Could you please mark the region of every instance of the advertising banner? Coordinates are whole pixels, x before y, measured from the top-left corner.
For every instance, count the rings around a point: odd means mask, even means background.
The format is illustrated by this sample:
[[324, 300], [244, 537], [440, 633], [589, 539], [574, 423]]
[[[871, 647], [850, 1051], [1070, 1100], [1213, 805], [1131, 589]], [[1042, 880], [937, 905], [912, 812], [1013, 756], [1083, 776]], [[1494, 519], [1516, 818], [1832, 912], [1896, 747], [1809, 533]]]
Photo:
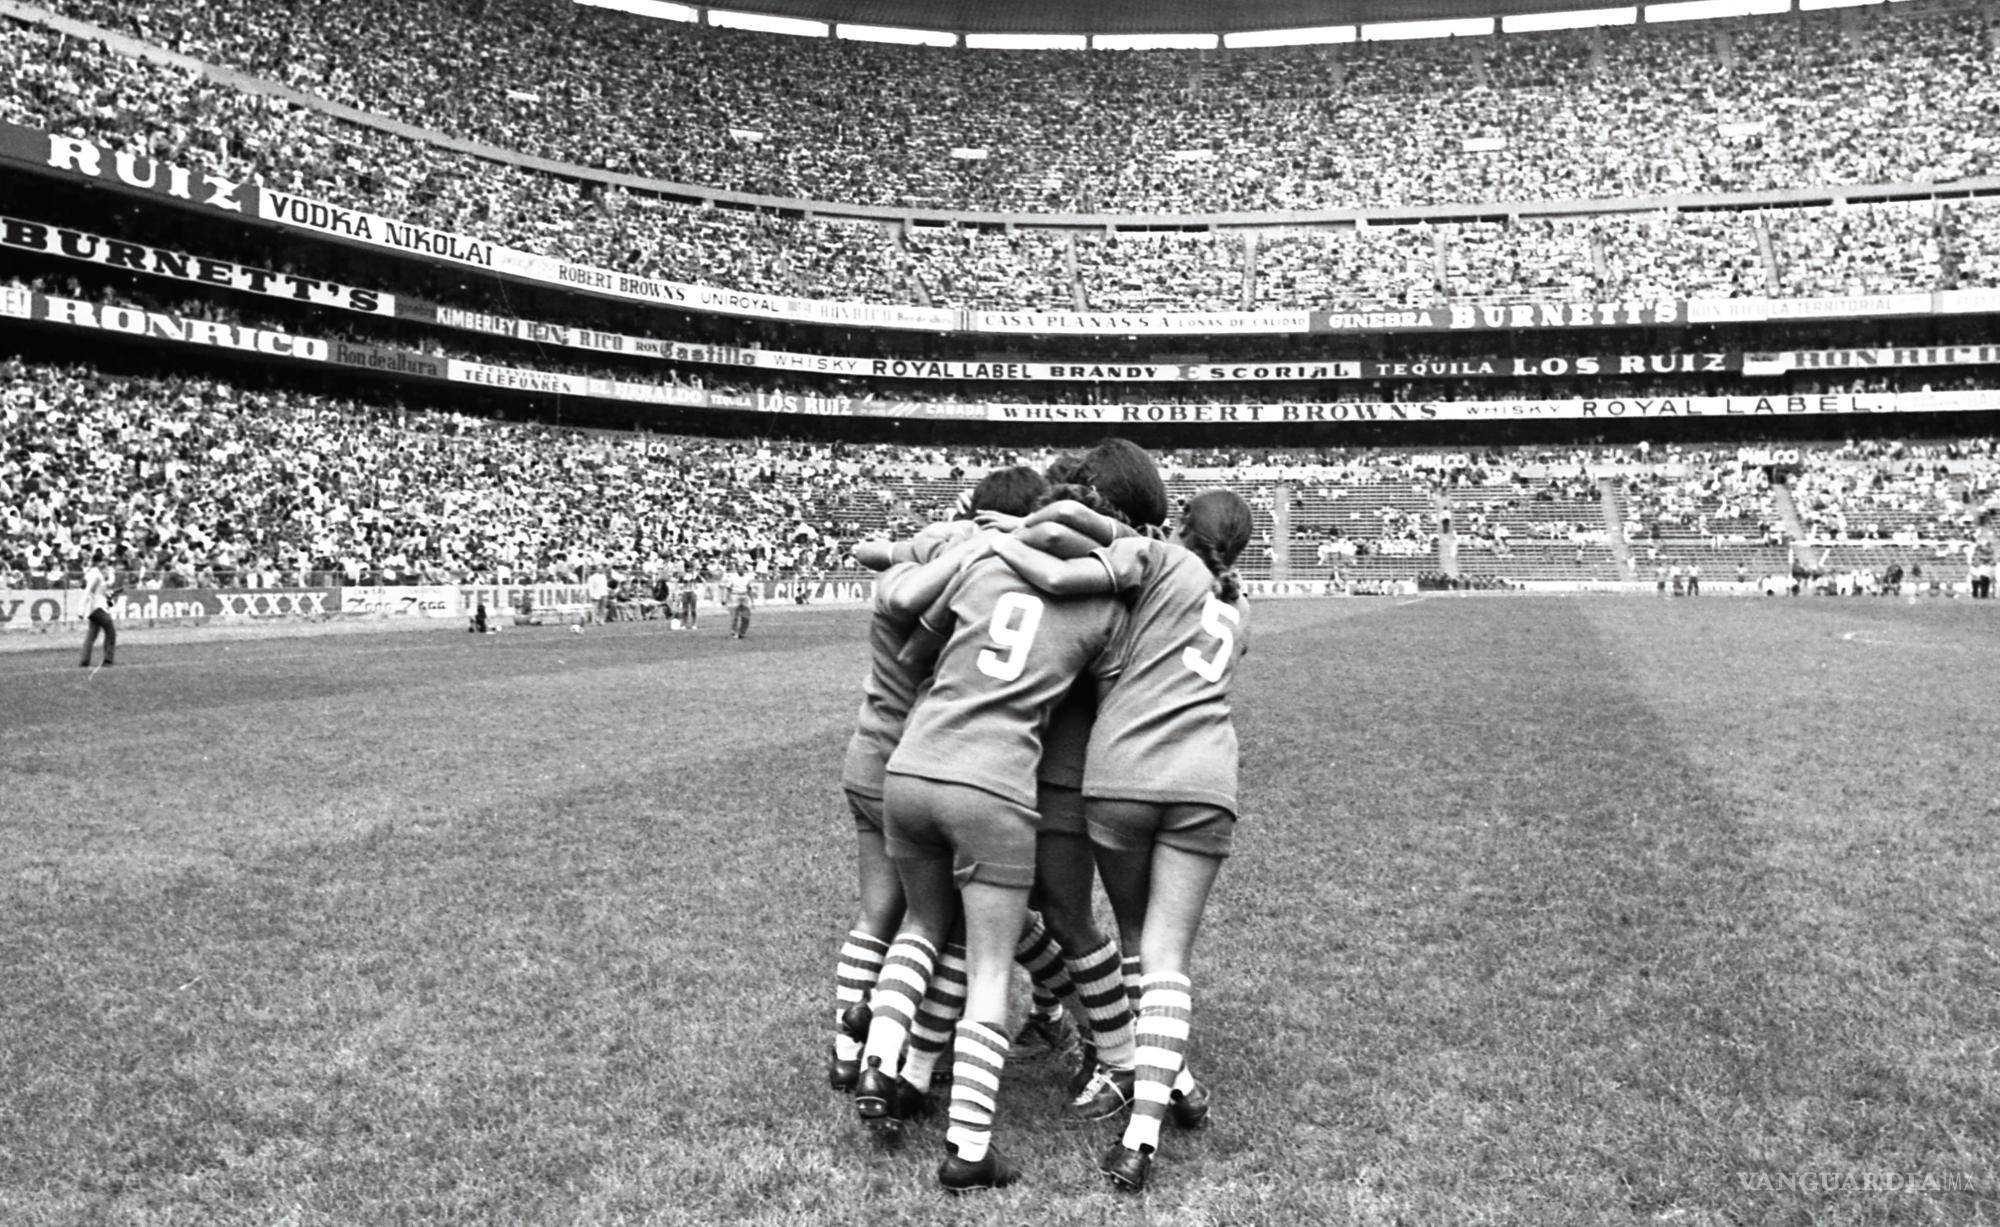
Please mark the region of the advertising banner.
[[541, 258], [501, 247], [483, 240], [383, 217], [366, 211], [328, 204], [303, 196], [266, 188], [258, 193], [257, 216], [267, 222], [421, 256], [498, 271], [521, 273]]
[[1345, 596], [1349, 593], [1347, 583], [1328, 580], [1245, 580], [1241, 586], [1245, 596], [1254, 599]]
[[36, 630], [47, 630], [58, 625], [82, 618], [84, 614], [84, 599], [81, 591], [46, 589], [0, 590], [0, 632]]
[[1550, 356], [1396, 361], [1358, 360], [1211, 363], [1051, 362], [877, 358], [803, 353], [746, 347], [659, 340], [415, 303], [405, 303], [404, 318], [421, 318], [445, 326], [527, 341], [676, 362], [862, 378], [950, 381], [1094, 382], [1302, 382], [1444, 378], [1524, 378], [1606, 374], [1635, 375], [1726, 373], [1745, 369], [1744, 355], [1734, 353], [1554, 354]]
[[127, 152], [108, 151], [92, 142], [0, 121], [0, 158], [64, 177], [118, 185], [131, 191], [186, 203], [239, 217], [256, 216], [258, 188], [208, 173], [162, 163]]
[[1305, 311], [1219, 312], [1067, 312], [1012, 310], [968, 312], [970, 332], [1033, 335], [1062, 334], [1184, 335], [1279, 334], [1308, 332], [1315, 313]]
[[964, 314], [956, 310], [903, 305], [820, 300], [656, 279], [560, 260], [536, 258], [540, 263], [519, 275], [586, 292], [685, 310], [861, 327], [957, 331], [964, 328]]
[[609, 382], [592, 380], [586, 377], [559, 372], [531, 370], [473, 362], [453, 358], [445, 360], [446, 378], [454, 382], [475, 384], [515, 391], [574, 396], [592, 396], [591, 384]]
[[1471, 331], [1678, 325], [1689, 322], [1687, 302], [1668, 300], [1602, 303], [1524, 302], [1497, 304], [1459, 303], [1393, 310], [1312, 311], [1310, 331], [1338, 333]]
[[1931, 313], [1937, 305], [1935, 294], [1915, 293], [1806, 298], [1771, 298], [1755, 297], [1693, 300], [1688, 305], [1687, 323], [1695, 324], [1762, 322], [1843, 318], [1860, 318]]
[[1818, 370], [1841, 371], [1891, 368], [2000, 364], [2000, 344], [1977, 345], [1923, 346], [1841, 350], [1796, 351], [1785, 355], [1788, 370]]
[[2000, 389], [1941, 392], [1762, 396], [1623, 397], [1556, 400], [1501, 400], [1327, 403], [1046, 405], [998, 403], [987, 405], [988, 421], [1072, 422], [1102, 426], [1202, 423], [1252, 425], [1375, 422], [1465, 421], [1527, 419], [1593, 421], [1646, 418], [1836, 416], [1867, 414], [1947, 412], [1987, 412], [2000, 410]]
[[1527, 378], [1608, 375], [1658, 375], [1735, 372], [1743, 369], [1744, 355], [1734, 353], [1693, 352], [1638, 354], [1557, 354], [1541, 357], [1520, 357], [1361, 362], [1357, 378], [1378, 380], [1393, 379]]
[[[339, 588], [292, 589], [274, 588], [152, 588], [128, 589], [112, 600], [109, 611], [117, 624], [142, 626], [161, 622], [221, 620], [228, 621], [327, 618], [340, 610], [342, 596]], [[88, 603], [82, 589], [0, 591], [0, 631], [48, 629], [58, 624], [83, 621]]]
[[365, 586], [340, 588], [338, 609], [343, 615], [394, 618], [421, 618], [450, 619], [467, 617], [472, 606], [466, 605], [460, 588], [443, 586]]
[[1938, 293], [1936, 310], [1941, 314], [1990, 313], [2000, 312], [2000, 288], [1983, 288], [1979, 289], [1963, 289], [1942, 291]]
[[315, 589], [220, 589], [203, 595], [213, 598], [219, 616], [226, 619], [239, 618], [258, 620], [304, 617], [315, 619], [329, 618], [340, 611], [342, 598], [340, 588], [319, 588]]
[[[1801, 298], [1664, 299], [1590, 303], [1543, 301], [1438, 304], [1398, 308], [1175, 312], [1171, 311], [1099, 312], [941, 309], [906, 304], [829, 301], [644, 277], [515, 249], [486, 240], [167, 164], [85, 141], [0, 121], [0, 159], [63, 177], [88, 180], [242, 218], [597, 295], [683, 310], [856, 327], [992, 334], [1217, 335], [1543, 330], [1565, 328], [1636, 327], [2000, 311], [2000, 289]], [[570, 342], [581, 347], [644, 353], [637, 339], [585, 334]], [[279, 292], [346, 296], [354, 291], [294, 282]], [[187, 268], [198, 280], [221, 271], [190, 262]], [[383, 295], [375, 303], [394, 312], [393, 297]], [[494, 319], [512, 330], [532, 325]], [[347, 300], [348, 309], [371, 309]], [[403, 314], [422, 319], [421, 309]]]
[[335, 340], [329, 343], [328, 360], [333, 363], [373, 372], [434, 380], [448, 380], [447, 359], [426, 354]]
[[[1518, 419], [1594, 420], [1716, 416], [1770, 416], [1993, 411], [2000, 408], [2000, 390], [1898, 393], [1378, 401], [1349, 400], [1234, 403], [1125, 402], [1110, 404], [1068, 404], [972, 400], [896, 401], [776, 391], [716, 392], [685, 385], [629, 381], [496, 365], [309, 338], [232, 324], [195, 320], [135, 308], [34, 293], [29, 303], [32, 320], [341, 365], [418, 378], [434, 378], [523, 393], [777, 414], [960, 419], [1116, 426], [1206, 423], [1243, 425]], [[1810, 351], [1796, 355], [1754, 355], [1757, 366], [1775, 368], [1780, 359], [1819, 369], [1860, 368], [1883, 355], [1906, 365], [1979, 363], [2000, 359], [2000, 346], [1945, 346], [1875, 351]], [[1632, 362], [1743, 364], [1739, 355], [1658, 355], [1620, 358]]]
[[123, 305], [94, 303], [59, 296], [34, 293], [26, 319], [42, 322], [120, 333], [125, 335], [319, 362], [328, 361], [328, 342], [250, 326], [187, 318]]
[[392, 294], [337, 284], [129, 242], [90, 233], [0, 215], [0, 250], [31, 252], [172, 279], [374, 315], [395, 316], [397, 302]]

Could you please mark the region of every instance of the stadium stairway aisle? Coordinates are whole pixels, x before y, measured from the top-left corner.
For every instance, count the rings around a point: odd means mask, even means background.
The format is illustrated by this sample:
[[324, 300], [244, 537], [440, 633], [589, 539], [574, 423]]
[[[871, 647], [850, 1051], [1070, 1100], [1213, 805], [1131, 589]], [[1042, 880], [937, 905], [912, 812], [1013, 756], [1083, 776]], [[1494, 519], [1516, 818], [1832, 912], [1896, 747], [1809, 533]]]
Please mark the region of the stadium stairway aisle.
[[1787, 485], [1777, 482], [1770, 487], [1772, 502], [1788, 538], [1795, 541], [1805, 541], [1809, 535]]
[[1598, 479], [1602, 517], [1607, 534], [1607, 540], [1619, 575], [1623, 576], [1632, 573], [1632, 553], [1630, 543], [1626, 540], [1618, 502], [1617, 478], [1606, 476]]
[[1458, 546], [1456, 536], [1455, 522], [1447, 512], [1440, 518], [1440, 531], [1438, 535], [1438, 548], [1439, 570], [1445, 577], [1454, 578], [1459, 577]]
[[1433, 511], [1440, 528], [1438, 539], [1438, 551], [1439, 573], [1455, 580], [1459, 575], [1458, 546], [1456, 536], [1456, 526], [1449, 497], [1445, 490], [1436, 490], [1432, 496]]

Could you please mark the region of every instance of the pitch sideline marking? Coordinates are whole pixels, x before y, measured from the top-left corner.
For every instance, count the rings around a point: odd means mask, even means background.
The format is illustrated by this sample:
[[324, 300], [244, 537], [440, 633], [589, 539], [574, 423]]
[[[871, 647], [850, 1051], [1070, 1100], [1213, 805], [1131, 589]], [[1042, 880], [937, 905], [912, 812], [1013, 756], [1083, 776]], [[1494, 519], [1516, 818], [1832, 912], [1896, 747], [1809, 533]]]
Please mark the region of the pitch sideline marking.
[[1869, 646], [1939, 650], [1962, 652], [1986, 650], [1993, 651], [1996, 645], [1978, 645], [1920, 642], [1873, 637], [1875, 632], [1863, 630], [1844, 632], [1840, 637], [1843, 642]]

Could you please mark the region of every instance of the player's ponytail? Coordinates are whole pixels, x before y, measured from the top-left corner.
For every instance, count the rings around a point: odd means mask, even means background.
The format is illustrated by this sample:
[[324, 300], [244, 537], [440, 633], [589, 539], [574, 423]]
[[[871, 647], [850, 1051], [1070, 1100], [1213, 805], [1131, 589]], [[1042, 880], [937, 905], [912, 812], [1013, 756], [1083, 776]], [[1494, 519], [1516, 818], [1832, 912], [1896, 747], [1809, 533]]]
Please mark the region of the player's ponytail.
[[1183, 513], [1179, 533], [1181, 544], [1199, 557], [1215, 577], [1214, 591], [1218, 599], [1232, 603], [1240, 598], [1243, 589], [1234, 565], [1249, 541], [1253, 526], [1251, 510], [1242, 497], [1230, 490], [1212, 489], [1201, 493], [1189, 500]]

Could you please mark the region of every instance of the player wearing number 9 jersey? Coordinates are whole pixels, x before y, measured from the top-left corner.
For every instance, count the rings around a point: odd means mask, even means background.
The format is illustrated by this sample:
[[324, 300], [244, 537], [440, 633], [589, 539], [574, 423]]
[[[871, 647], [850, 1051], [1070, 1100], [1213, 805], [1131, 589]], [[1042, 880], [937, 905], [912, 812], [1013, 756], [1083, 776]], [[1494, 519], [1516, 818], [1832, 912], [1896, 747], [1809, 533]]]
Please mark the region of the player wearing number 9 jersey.
[[[935, 945], [957, 906], [964, 916], [967, 976], [964, 1018], [956, 1029], [946, 1157], [939, 1170], [939, 1181], [950, 1191], [1009, 1184], [1018, 1174], [991, 1146], [992, 1117], [1010, 1039], [1006, 1029], [1009, 974], [1036, 866], [1036, 775], [1048, 715], [1078, 677], [1097, 672], [1124, 619], [1123, 605], [1106, 597], [1060, 600], [1039, 593], [1004, 563], [985, 558], [966, 565], [939, 601], [950, 625], [927, 692], [913, 710], [887, 767], [884, 798], [889, 850], [903, 881], [907, 910], [899, 945], [911, 934]], [[878, 1015], [863, 1053], [865, 1081], [876, 1062], [893, 1056], [899, 1036], [877, 1034], [886, 1024]]]
[[939, 603], [949, 612], [949, 635], [936, 664], [932, 685], [909, 716], [902, 738], [888, 764], [888, 773], [944, 780], [975, 787], [1031, 809], [1036, 797], [1035, 782], [1049, 713], [1081, 674], [1096, 669], [1111, 632], [1123, 625], [1122, 606], [1104, 599], [1056, 600], [1034, 589], [1008, 566], [990, 558], [965, 565]]
[[[1186, 1051], [1192, 1009], [1188, 960], [1209, 892], [1231, 844], [1236, 819], [1237, 743], [1227, 690], [1234, 665], [1246, 651], [1246, 611], [1232, 567], [1251, 534], [1248, 504], [1232, 492], [1215, 489], [1190, 499], [1174, 542], [1116, 541], [1083, 560], [1059, 560], [1014, 540], [997, 541], [994, 552], [1039, 589], [1062, 597], [1097, 592], [1127, 592], [1133, 608], [1104, 672], [1115, 679], [1103, 696], [1087, 750], [1084, 786], [1086, 815], [1100, 873], [1127, 951], [1138, 950], [1141, 966], [1138, 1071], [1132, 1082], [1132, 1114], [1122, 1140], [1100, 1157], [1099, 1167], [1123, 1189], [1143, 1189]], [[1050, 507], [1035, 516], [1066, 514]]]
[[[870, 1003], [905, 909], [900, 878], [886, 850], [883, 792], [886, 764], [902, 735], [905, 721], [931, 671], [931, 655], [902, 659], [920, 616], [948, 587], [968, 554], [960, 547], [979, 531], [972, 520], [935, 523], [907, 542], [857, 542], [855, 558], [879, 572], [869, 631], [869, 665], [855, 727], [843, 765], [842, 782], [856, 831], [859, 904], [856, 918], [841, 945], [835, 976], [834, 1033], [828, 1078], [835, 1090], [858, 1090], [862, 1039], [871, 1024]], [[898, 1008], [911, 1027], [911, 1054], [900, 1071], [910, 1086], [895, 1093], [897, 1107], [921, 1098], [928, 1089], [930, 1071], [955, 1019], [962, 950], [949, 946], [927, 952], [941, 958], [946, 974], [935, 978], [933, 998], [917, 985], [917, 1000], [897, 994]], [[968, 510], [1019, 517], [1043, 501], [1049, 482], [1033, 469], [1017, 466], [988, 473], [967, 495]], [[883, 1131], [900, 1130], [900, 1122], [884, 1102]]]

